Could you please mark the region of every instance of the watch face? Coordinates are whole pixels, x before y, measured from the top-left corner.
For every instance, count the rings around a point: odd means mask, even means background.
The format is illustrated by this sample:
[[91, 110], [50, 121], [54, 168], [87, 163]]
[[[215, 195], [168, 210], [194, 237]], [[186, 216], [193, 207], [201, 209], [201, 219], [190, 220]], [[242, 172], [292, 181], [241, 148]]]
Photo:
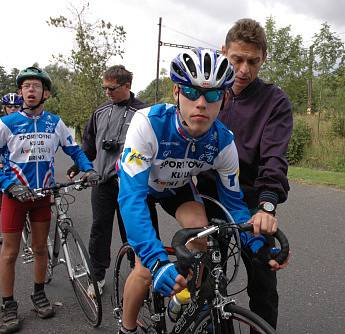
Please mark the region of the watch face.
[[275, 210], [275, 208], [273, 204], [269, 202], [265, 202], [263, 205], [264, 210], [268, 211], [269, 212], [274, 212]]

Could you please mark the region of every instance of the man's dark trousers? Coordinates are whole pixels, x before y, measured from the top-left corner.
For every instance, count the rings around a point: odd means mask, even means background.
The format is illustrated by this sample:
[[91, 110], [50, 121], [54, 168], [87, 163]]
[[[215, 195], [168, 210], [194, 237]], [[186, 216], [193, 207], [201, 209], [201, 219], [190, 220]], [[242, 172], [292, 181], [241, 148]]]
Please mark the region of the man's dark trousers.
[[112, 238], [113, 224], [115, 212], [116, 211], [119, 228], [122, 241], [126, 242], [126, 235], [122, 219], [118, 207], [117, 196], [118, 198], [118, 184], [117, 179], [114, 177], [104, 183], [101, 183], [91, 189], [91, 201], [93, 216], [93, 221], [90, 235], [89, 248], [90, 259], [95, 273], [96, 279], [99, 281], [104, 279], [106, 270], [110, 266], [111, 258], [110, 249]]

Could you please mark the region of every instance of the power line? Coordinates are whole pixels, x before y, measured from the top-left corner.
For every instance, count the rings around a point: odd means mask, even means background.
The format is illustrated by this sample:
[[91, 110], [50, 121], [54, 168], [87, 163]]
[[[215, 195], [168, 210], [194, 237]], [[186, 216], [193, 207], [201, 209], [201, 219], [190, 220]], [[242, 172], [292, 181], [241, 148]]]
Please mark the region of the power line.
[[185, 33], [179, 31], [173, 28], [169, 27], [165, 25], [163, 25], [163, 27], [169, 30], [171, 30], [175, 32], [191, 39], [202, 43], [212, 47], [212, 48], [216, 48], [218, 47], [210, 43], [196, 38], [192, 36]]

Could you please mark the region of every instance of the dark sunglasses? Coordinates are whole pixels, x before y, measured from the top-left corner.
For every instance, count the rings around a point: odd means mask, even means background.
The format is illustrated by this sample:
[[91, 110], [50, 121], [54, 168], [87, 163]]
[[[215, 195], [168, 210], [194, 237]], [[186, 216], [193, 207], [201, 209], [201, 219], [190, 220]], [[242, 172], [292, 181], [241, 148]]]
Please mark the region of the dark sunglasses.
[[5, 107], [9, 108], [13, 108], [17, 109], [21, 107], [21, 105], [8, 105]]
[[219, 101], [223, 98], [224, 92], [223, 90], [215, 89], [209, 90], [211, 89], [198, 89], [193, 87], [185, 86], [181, 85], [180, 88], [181, 94], [191, 101], [195, 101], [202, 95], [203, 95], [208, 103], [213, 103]]
[[104, 91], [109, 90], [111, 92], [112, 92], [123, 86], [124, 86], [124, 84], [120, 84], [114, 87], [112, 87], [104, 86], [102, 87]]

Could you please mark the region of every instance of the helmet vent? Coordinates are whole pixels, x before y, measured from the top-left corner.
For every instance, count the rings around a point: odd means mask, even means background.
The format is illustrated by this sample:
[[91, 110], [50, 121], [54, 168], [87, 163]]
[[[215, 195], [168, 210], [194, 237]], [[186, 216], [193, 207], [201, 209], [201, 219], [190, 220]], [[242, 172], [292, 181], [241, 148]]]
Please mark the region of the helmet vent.
[[193, 60], [188, 54], [184, 54], [183, 57], [184, 60], [186, 65], [187, 65], [188, 69], [193, 77], [193, 78], [197, 78], [197, 72], [196, 67]]
[[219, 67], [219, 70], [218, 70], [216, 79], [218, 80], [221, 79], [225, 72], [228, 68], [228, 61], [225, 57]]
[[[182, 77], [184, 76], [184, 74], [180, 68], [174, 63], [172, 63], [172, 67], [175, 72]], [[181, 63], [181, 67], [183, 66]]]
[[204, 75], [206, 80], [208, 80], [210, 76], [211, 70], [211, 58], [209, 54], [207, 52], [204, 57]]

